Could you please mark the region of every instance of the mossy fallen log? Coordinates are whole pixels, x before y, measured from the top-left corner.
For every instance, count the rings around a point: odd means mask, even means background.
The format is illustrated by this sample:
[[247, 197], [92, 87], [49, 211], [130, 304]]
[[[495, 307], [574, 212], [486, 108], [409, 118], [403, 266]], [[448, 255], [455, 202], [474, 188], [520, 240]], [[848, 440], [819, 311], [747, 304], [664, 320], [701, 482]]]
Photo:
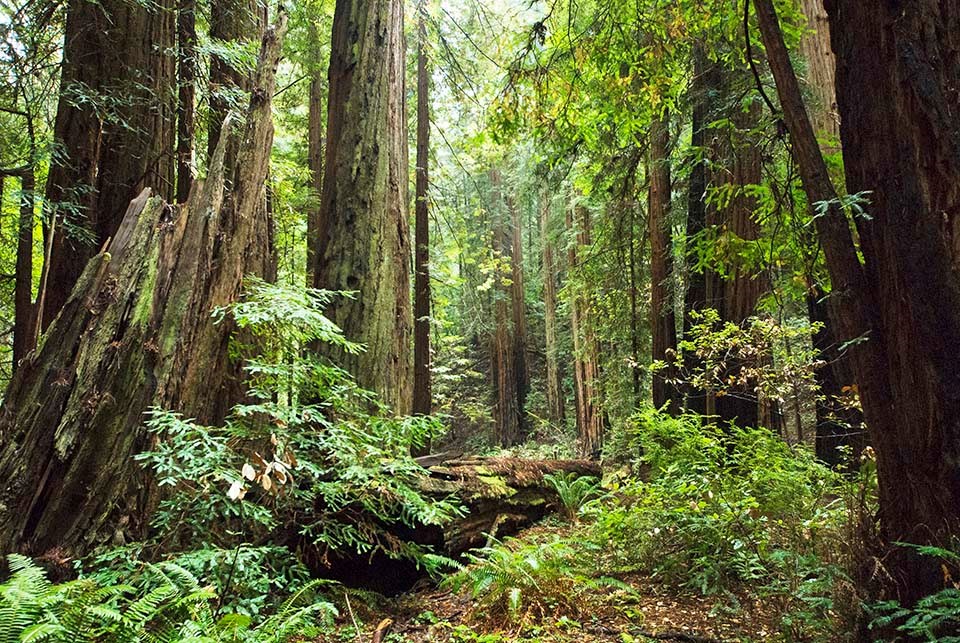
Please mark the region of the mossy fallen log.
[[448, 524], [442, 529], [441, 542], [433, 543], [449, 555], [458, 555], [470, 549], [484, 545], [490, 536], [500, 537], [510, 535], [535, 522], [557, 507], [556, 489], [543, 477], [549, 474], [568, 473], [580, 476], [601, 476], [601, 468], [597, 462], [585, 460], [532, 460], [517, 458], [471, 457], [448, 460], [428, 467], [430, 476], [423, 481], [422, 490], [430, 495], [440, 497], [456, 495], [469, 511], [465, 516]]

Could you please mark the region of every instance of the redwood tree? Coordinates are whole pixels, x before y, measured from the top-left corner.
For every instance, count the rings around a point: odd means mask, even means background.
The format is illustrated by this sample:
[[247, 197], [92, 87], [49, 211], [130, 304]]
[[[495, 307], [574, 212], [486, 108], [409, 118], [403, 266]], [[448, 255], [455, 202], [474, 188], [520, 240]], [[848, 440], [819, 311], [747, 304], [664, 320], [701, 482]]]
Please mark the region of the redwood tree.
[[59, 215], [55, 228], [41, 322], [45, 329], [67, 299], [87, 260], [116, 232], [130, 200], [148, 185], [167, 199], [174, 195], [175, 29], [175, 0], [158, 0], [149, 4], [124, 0], [70, 0], [67, 10], [60, 95], [54, 129], [56, 152], [53, 156], [46, 186], [46, 202], [55, 207]]
[[363, 343], [367, 349], [358, 354], [331, 353], [337, 363], [353, 374], [360, 384], [375, 391], [400, 415], [410, 412], [412, 405], [412, 362], [410, 353], [412, 318], [409, 277], [410, 247], [407, 214], [408, 169], [404, 85], [403, 3], [399, 0], [338, 0], [335, 8], [330, 66], [325, 168], [317, 235], [315, 287], [356, 293], [354, 297], [338, 297], [326, 312], [351, 340]]
[[[880, 527], [887, 541], [952, 546], [960, 533], [960, 373], [954, 358], [960, 351], [960, 278], [958, 274], [956, 232], [960, 223], [960, 99], [960, 5], [957, 1], [900, 3], [836, 0], [826, 3], [837, 61], [837, 90], [847, 189], [867, 204], [868, 217], [854, 217], [859, 243], [855, 247], [848, 220], [830, 180], [790, 62], [772, 0], [755, 0], [758, 20], [809, 201], [824, 204], [815, 221], [839, 304], [833, 308], [841, 341], [857, 341], [852, 350], [854, 368], [871, 441], [876, 450], [880, 498]], [[943, 587], [945, 579], [938, 561], [896, 545], [884, 564], [897, 581], [902, 598], [910, 602]]]
[[431, 307], [429, 217], [429, 176], [428, 172], [430, 135], [429, 106], [429, 81], [426, 48], [427, 33], [425, 11], [425, 4], [422, 0], [418, 6], [417, 99], [415, 229], [414, 368], [413, 408], [415, 414], [429, 415], [432, 409], [430, 322]]

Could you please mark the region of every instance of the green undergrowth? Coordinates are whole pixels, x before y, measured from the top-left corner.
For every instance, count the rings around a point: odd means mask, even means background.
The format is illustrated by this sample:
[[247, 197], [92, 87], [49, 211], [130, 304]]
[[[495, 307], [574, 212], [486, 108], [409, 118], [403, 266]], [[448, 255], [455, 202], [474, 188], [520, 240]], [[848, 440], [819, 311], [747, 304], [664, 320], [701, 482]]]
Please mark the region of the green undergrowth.
[[804, 447], [792, 447], [768, 430], [704, 424], [697, 416], [675, 418], [648, 408], [617, 429], [605, 455], [610, 473], [601, 488], [596, 480], [553, 478], [564, 511], [575, 523], [569, 531], [538, 540], [508, 539], [493, 542], [470, 556], [470, 564], [447, 579], [445, 585], [473, 596], [476, 616], [528, 624], [566, 615], [574, 619], [610, 605], [610, 595], [620, 613], [628, 614], [634, 593], [628, 582], [639, 577], [655, 583], [660, 591], [710, 597], [727, 613], [738, 614], [745, 597], [763, 605], [784, 641], [838, 641], [860, 615], [860, 602], [846, 573], [853, 553], [846, 548], [852, 525], [868, 508], [862, 506], [873, 484], [869, 465], [861, 478], [848, 479], [824, 466]]

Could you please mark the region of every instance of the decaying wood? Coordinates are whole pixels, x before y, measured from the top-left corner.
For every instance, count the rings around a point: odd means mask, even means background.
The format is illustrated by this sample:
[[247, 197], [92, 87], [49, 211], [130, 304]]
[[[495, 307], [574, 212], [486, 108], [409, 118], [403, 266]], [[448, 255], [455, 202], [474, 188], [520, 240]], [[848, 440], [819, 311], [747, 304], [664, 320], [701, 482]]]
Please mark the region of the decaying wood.
[[132, 456], [150, 446], [143, 415], [153, 406], [175, 410], [204, 423], [219, 421], [235, 399], [237, 367], [228, 361], [229, 324], [214, 324], [211, 311], [238, 299], [245, 275], [263, 275], [270, 265], [264, 188], [273, 133], [271, 103], [285, 17], [265, 36], [239, 155], [242, 168], [230, 194], [224, 194], [223, 162], [226, 145], [219, 145], [206, 180], [196, 182], [186, 204], [171, 206], [147, 189], [132, 201], [111, 243], [89, 262], [67, 301], [36, 349], [20, 364], [0, 411], [0, 554], [19, 551], [66, 560], [97, 545], [142, 536], [155, 493]]
[[598, 463], [585, 460], [529, 460], [514, 458], [490, 458], [473, 457], [448, 461], [428, 467], [430, 477], [424, 480], [422, 490], [431, 496], [444, 497], [454, 494], [469, 511], [467, 515], [445, 526], [442, 531], [442, 543], [431, 543], [440, 546], [445, 553], [455, 555], [485, 544], [490, 535], [500, 537], [512, 534], [540, 519], [555, 507], [557, 498], [555, 490], [543, 477], [548, 474], [570, 473], [582, 476], [601, 476], [601, 469]]

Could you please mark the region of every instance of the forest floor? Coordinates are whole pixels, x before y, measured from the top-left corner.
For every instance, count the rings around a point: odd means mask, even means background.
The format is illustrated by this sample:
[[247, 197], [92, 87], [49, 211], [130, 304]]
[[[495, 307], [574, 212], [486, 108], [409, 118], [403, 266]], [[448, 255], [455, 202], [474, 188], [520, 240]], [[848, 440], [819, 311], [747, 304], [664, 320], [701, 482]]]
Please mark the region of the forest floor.
[[[425, 580], [409, 592], [375, 605], [354, 601], [348, 611], [343, 610], [336, 631], [311, 641], [318, 643], [502, 643], [526, 641], [539, 641], [556, 643], [597, 642], [637, 643], [657, 640], [699, 643], [766, 641], [777, 635], [775, 609], [750, 596], [749, 592], [709, 597], [692, 594], [677, 595], [676, 590], [661, 587], [656, 579], [630, 574], [618, 579], [634, 589], [634, 595], [612, 588], [591, 589], [577, 599], [575, 609], [552, 606], [547, 602], [527, 601], [524, 609], [511, 616], [491, 610], [471, 598], [468, 591], [458, 592], [440, 588]], [[517, 536], [519, 540], [539, 542], [546, 537], [572, 537], [573, 528], [548, 518], [543, 524], [532, 527]]]

